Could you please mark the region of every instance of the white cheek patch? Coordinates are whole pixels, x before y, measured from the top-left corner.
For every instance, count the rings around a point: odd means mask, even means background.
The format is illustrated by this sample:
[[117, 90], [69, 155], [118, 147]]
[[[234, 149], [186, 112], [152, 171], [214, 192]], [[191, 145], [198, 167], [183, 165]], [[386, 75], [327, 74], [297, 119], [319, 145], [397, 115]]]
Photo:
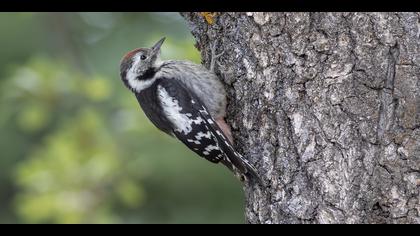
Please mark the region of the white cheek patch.
[[193, 114], [189, 113], [182, 113], [182, 107], [179, 106], [179, 101], [169, 95], [166, 90], [162, 86], [158, 86], [158, 94], [164, 112], [169, 121], [173, 124], [177, 132], [181, 132], [185, 135], [188, 135], [192, 130], [192, 124], [200, 124], [204, 122], [204, 121], [201, 117], [197, 117], [194, 119], [191, 118]]
[[129, 71], [127, 72], [126, 76], [128, 83], [131, 88], [137, 92], [141, 92], [142, 90], [146, 89], [152, 85], [154, 83], [156, 79], [155, 78], [147, 80], [138, 80], [137, 78], [138, 74], [135, 71], [136, 65], [140, 62], [140, 58], [139, 56], [135, 56], [134, 59], [133, 64]]

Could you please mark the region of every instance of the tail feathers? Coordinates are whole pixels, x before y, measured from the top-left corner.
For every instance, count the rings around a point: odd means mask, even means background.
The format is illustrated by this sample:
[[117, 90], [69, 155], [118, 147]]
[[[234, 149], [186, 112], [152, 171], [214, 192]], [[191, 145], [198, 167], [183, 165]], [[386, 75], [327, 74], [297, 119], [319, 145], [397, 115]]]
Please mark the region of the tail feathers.
[[[225, 159], [228, 159], [229, 164], [225, 163], [226, 161], [222, 162], [235, 173], [232, 169], [233, 166], [234, 167], [240, 172], [240, 174], [244, 175], [250, 179], [250, 175], [256, 179], [261, 186], [264, 186], [262, 180], [259, 176], [257, 171], [254, 166], [249, 163], [241, 154], [235, 151], [231, 143], [224, 136], [218, 137], [219, 141], [219, 144], [221, 147], [226, 157]], [[232, 166], [232, 167], [229, 167], [229, 165]]]
[[263, 182], [254, 166], [251, 165], [248, 161], [243, 159], [243, 161], [246, 167], [247, 171], [245, 174], [250, 175], [262, 186], [264, 186]]
[[[223, 118], [218, 120], [219, 122], [214, 121], [213, 117], [208, 117], [214, 122], [209, 123], [208, 127], [211, 131], [214, 134], [218, 141], [218, 144], [225, 156], [226, 157], [220, 161], [224, 164], [235, 173], [235, 174], [239, 172], [239, 174], [244, 175], [250, 179], [250, 175], [256, 179], [261, 186], [264, 186], [263, 183], [256, 170], [242, 155], [235, 151], [232, 144], [230, 140], [234, 140], [232, 139], [229, 126], [224, 122]], [[220, 123], [223, 128], [222, 130], [219, 125]], [[237, 169], [238, 171], [233, 170]]]
[[246, 160], [241, 156], [234, 155], [234, 157], [230, 156], [226, 158], [224, 158], [221, 162], [227, 167], [234, 173], [241, 176], [237, 176], [243, 181], [244, 175], [246, 179], [251, 180], [255, 180], [262, 186], [264, 186], [263, 182], [254, 166], [252, 165]]

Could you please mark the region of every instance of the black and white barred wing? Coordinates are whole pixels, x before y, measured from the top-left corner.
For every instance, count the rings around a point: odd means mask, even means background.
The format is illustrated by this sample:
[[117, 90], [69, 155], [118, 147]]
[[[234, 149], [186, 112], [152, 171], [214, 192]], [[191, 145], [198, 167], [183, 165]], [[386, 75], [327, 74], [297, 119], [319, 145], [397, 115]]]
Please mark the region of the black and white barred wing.
[[222, 161], [225, 165], [231, 163], [242, 173], [245, 174], [249, 172], [259, 179], [254, 167], [247, 162], [240, 154], [235, 151], [230, 143], [210, 114], [205, 106], [201, 101], [194, 93], [185, 88], [183, 84], [175, 79], [165, 79], [160, 82], [157, 89], [157, 93], [164, 112], [166, 116], [173, 126], [173, 131], [174, 135], [193, 151], [210, 161], [216, 163]]
[[216, 163], [222, 160], [224, 157], [223, 153], [218, 144], [217, 138], [210, 128], [208, 123], [200, 110], [197, 106], [198, 101], [191, 96], [190, 92], [179, 82], [174, 79], [164, 79], [158, 84], [157, 93], [163, 111], [166, 117], [173, 127], [172, 128], [173, 134], [188, 147], [199, 155], [212, 162]]

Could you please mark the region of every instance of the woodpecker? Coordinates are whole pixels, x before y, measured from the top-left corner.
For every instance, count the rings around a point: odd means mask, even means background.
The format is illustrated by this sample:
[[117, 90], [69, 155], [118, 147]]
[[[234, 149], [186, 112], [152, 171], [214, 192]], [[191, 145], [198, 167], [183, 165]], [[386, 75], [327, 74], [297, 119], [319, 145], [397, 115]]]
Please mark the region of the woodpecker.
[[240, 154], [232, 147], [233, 140], [230, 128], [224, 119], [226, 112], [226, 93], [222, 83], [213, 71], [215, 60], [224, 53], [216, 55], [216, 44], [213, 44], [210, 71], [201, 65], [185, 60], [159, 60], [160, 50], [165, 38], [161, 38], [152, 48], [138, 48], [127, 53], [120, 62], [120, 77], [126, 87], [133, 92], [146, 116], [158, 129], [171, 136], [175, 137], [198, 155], [213, 163], [222, 163], [232, 171], [242, 181], [249, 180], [253, 177], [261, 184], [261, 180], [255, 168]]

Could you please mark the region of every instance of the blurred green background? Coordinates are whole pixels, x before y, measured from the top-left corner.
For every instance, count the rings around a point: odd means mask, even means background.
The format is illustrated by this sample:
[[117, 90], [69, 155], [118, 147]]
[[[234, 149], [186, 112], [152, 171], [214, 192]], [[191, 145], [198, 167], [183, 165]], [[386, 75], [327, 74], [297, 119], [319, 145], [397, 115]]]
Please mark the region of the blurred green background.
[[119, 61], [126, 52], [138, 47], [150, 46], [163, 36], [168, 37], [162, 48], [162, 59], [188, 59], [200, 64], [200, 53], [193, 47], [194, 41], [186, 23], [178, 13], [0, 13], [0, 203], [0, 223], [244, 223], [244, 201], [240, 184], [222, 165], [214, 165], [198, 157], [177, 141], [157, 131], [144, 116], [134, 96], [123, 85], [119, 77]]

